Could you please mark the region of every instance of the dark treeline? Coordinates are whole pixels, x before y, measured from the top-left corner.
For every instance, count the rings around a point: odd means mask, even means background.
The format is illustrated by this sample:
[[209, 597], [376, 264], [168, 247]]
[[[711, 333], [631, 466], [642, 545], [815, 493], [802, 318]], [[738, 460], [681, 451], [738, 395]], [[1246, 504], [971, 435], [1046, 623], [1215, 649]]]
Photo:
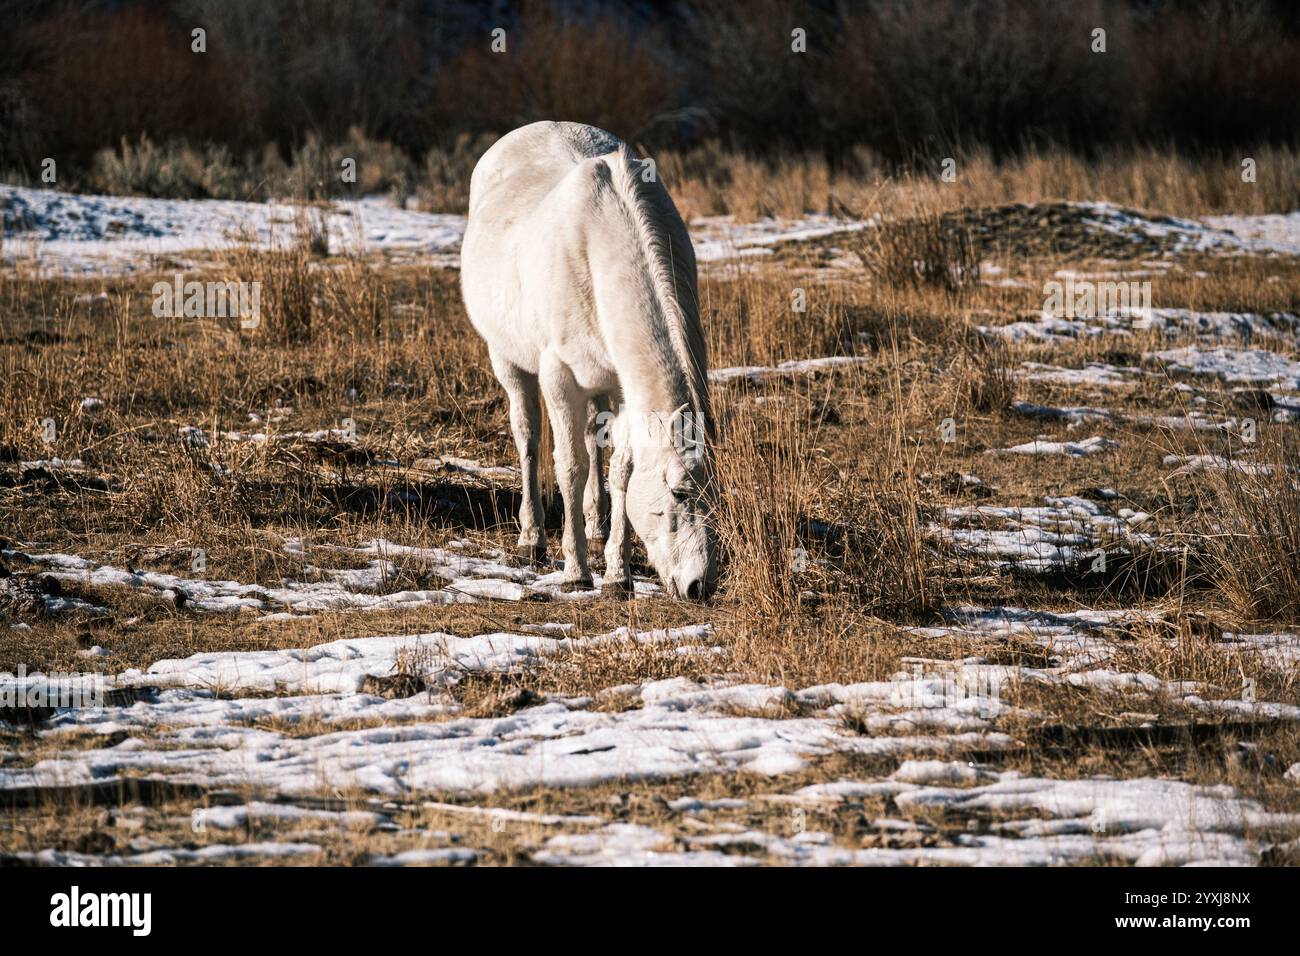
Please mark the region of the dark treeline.
[[[650, 146], [686, 146], [709, 139], [759, 154], [820, 150], [832, 159], [859, 145], [900, 160], [923, 151], [987, 148], [997, 155], [1050, 143], [1087, 153], [1108, 146], [1151, 143], [1198, 151], [1295, 141], [1300, 127], [1300, 19], [1288, 3], [1244, 0], [928, 0], [860, 3], [696, 0], [657, 4], [620, 0], [529, 0], [483, 4], [410, 0], [0, 0], [0, 168], [34, 171], [45, 155], [82, 167], [101, 149], [144, 138], [224, 145], [238, 156], [273, 144], [286, 155], [308, 136], [334, 143], [354, 129], [417, 155], [462, 133], [499, 132], [538, 118], [567, 118], [601, 125]], [[191, 53], [191, 29], [206, 29], [207, 52]], [[792, 29], [806, 30], [807, 53], [792, 53]], [[493, 53], [491, 30], [505, 29], [507, 52]], [[1096, 28], [1105, 29], [1105, 53], [1092, 51]]]

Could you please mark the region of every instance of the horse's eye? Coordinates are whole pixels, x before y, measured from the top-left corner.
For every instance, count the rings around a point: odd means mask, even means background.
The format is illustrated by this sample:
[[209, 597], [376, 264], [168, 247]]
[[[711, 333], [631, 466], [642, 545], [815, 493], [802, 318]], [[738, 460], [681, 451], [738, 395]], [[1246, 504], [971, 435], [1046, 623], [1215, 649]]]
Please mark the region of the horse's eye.
[[679, 502], [684, 502], [688, 500], [689, 496], [689, 489], [672, 489], [671, 492], [674, 499]]

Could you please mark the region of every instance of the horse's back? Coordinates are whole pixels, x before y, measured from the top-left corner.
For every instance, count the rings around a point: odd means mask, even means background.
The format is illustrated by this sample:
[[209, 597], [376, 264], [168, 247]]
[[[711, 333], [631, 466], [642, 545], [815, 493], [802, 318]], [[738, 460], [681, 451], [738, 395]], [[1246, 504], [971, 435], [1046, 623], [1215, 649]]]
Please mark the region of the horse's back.
[[591, 338], [590, 264], [587, 260], [589, 230], [596, 227], [596, 194], [607, 184], [609, 173], [601, 158], [618, 151], [623, 141], [603, 130], [575, 123], [540, 122], [515, 130], [494, 144], [477, 163], [471, 181], [469, 220], [462, 248], [462, 287], [470, 319], [496, 356], [528, 371], [535, 371], [536, 355], [557, 337], [569, 338], [574, 333]]
[[472, 173], [469, 209], [470, 223], [498, 218], [503, 208], [514, 213], [526, 213], [537, 207], [575, 167], [587, 160], [614, 152], [623, 144], [619, 138], [601, 129], [576, 123], [543, 121], [531, 124], [513, 131], [500, 139], [481, 158]]

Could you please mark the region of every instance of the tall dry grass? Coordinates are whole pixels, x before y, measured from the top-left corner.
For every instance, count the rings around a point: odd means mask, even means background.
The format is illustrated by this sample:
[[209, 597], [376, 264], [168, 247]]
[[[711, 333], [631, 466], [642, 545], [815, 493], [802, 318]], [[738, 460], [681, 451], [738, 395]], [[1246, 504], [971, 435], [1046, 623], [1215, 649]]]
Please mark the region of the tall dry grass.
[[[705, 286], [712, 365], [773, 364], [786, 359], [856, 351], [860, 323], [869, 323], [877, 337], [880, 359], [868, 367], [841, 371], [822, 379], [774, 379], [715, 387], [715, 410], [719, 423], [717, 455], [721, 499], [719, 524], [727, 571], [724, 586], [767, 619], [788, 622], [804, 618], [826, 598], [869, 613], [921, 616], [932, 604], [934, 554], [924, 540], [920, 476], [925, 467], [914, 433], [928, 427], [932, 412], [918, 390], [900, 371], [912, 357], [911, 298], [872, 286], [870, 307], [860, 303], [863, 292], [820, 288], [805, 314], [791, 310], [788, 281], [742, 277]], [[871, 440], [862, 443], [849, 464], [826, 451], [843, 440], [838, 423], [847, 415], [869, 417]], [[941, 299], [946, 293], [931, 291], [925, 294]]]
[[[921, 163], [894, 164], [866, 147], [857, 147], [835, 164], [819, 153], [777, 152], [759, 156], [714, 141], [686, 150], [664, 149], [650, 152], [685, 219], [725, 214], [746, 221], [768, 217], [799, 218], [811, 215], [923, 219], [964, 207], [1052, 201], [1105, 202], [1174, 216], [1283, 213], [1300, 208], [1300, 148], [1268, 146], [1217, 156], [1193, 156], [1174, 149], [1112, 148], [1085, 157], [1064, 149], [1042, 148], [999, 158], [981, 149], [937, 155]], [[238, 155], [222, 145], [194, 146], [178, 140], [156, 142], [145, 136], [99, 150], [87, 171], [62, 168], [60, 188], [174, 198], [314, 200], [388, 193], [401, 205], [411, 200], [424, 211], [465, 213], [472, 169], [496, 136], [463, 134], [412, 159], [408, 152], [353, 128], [343, 139], [329, 143], [312, 134], [286, 156], [273, 144]], [[356, 160], [356, 182], [342, 180], [343, 159]], [[31, 176], [14, 169], [3, 176], [8, 181], [31, 186]], [[1255, 182], [1242, 182], [1242, 161], [1254, 160]], [[955, 181], [942, 179], [944, 159], [954, 159]]]
[[817, 557], [805, 531], [816, 506], [821, 479], [810, 446], [812, 437], [792, 412], [757, 413], [755, 404], [741, 400], [728, 409], [723, 405], [719, 414], [727, 414], [717, 442], [718, 528], [725, 572], [723, 586], [735, 594], [745, 594], [754, 611], [774, 620], [787, 621], [798, 614], [801, 594], [815, 576]]
[[[1164, 214], [1195, 217], [1214, 214], [1260, 214], [1300, 209], [1300, 149], [1266, 146], [1220, 157], [1187, 155], [1175, 149], [1111, 148], [1087, 158], [1066, 150], [1046, 148], [998, 158], [983, 150], [944, 152], [920, 164], [896, 165], [861, 147], [835, 166], [819, 155], [781, 155], [759, 158], [711, 145], [684, 152], [661, 152], [658, 163], [684, 215], [732, 215], [745, 220], [763, 216], [800, 217], [812, 214], [913, 218], [973, 206], [1050, 201], [1107, 202]], [[1242, 159], [1255, 161], [1255, 182], [1242, 182]], [[954, 181], [943, 180], [943, 159], [954, 159]]]
[[922, 393], [914, 384], [904, 383], [900, 350], [894, 345], [888, 380], [877, 401], [878, 417], [872, 441], [859, 459], [860, 471], [842, 483], [837, 504], [846, 526], [841, 584], [867, 612], [892, 619], [919, 619], [932, 609], [937, 597], [935, 574], [936, 555], [925, 534], [925, 509], [922, 476], [927, 466], [923, 445], [916, 440], [917, 422], [929, 418]]
[[999, 411], [1008, 407], [1016, 396], [1016, 384], [1013, 375], [1014, 364], [1008, 347], [1004, 340], [981, 336], [972, 331], [964, 336], [954, 336], [953, 357], [947, 362], [942, 382], [942, 399], [952, 416], [959, 421], [972, 413], [986, 413]]
[[1203, 545], [1210, 562], [1212, 580], [1238, 613], [1248, 620], [1295, 622], [1300, 619], [1300, 451], [1293, 436], [1271, 429], [1266, 431], [1258, 454], [1235, 460], [1231, 467], [1206, 471], [1202, 507], [1208, 528]]
[[920, 214], [882, 222], [879, 227], [864, 231], [855, 249], [874, 280], [895, 287], [933, 285], [955, 293], [979, 282], [980, 268], [979, 249], [969, 230], [949, 225], [935, 211], [927, 211]]

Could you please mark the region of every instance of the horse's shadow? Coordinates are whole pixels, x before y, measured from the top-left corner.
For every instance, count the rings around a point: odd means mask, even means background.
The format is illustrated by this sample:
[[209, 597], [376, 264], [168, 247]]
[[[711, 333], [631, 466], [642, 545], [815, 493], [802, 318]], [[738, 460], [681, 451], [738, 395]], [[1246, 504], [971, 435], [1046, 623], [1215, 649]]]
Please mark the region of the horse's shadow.
[[[515, 490], [462, 484], [437, 480], [380, 485], [375, 483], [338, 483], [322, 489], [325, 500], [341, 511], [364, 517], [372, 517], [378, 514], [401, 514], [409, 518], [445, 527], [458, 527], [466, 530], [483, 531], [517, 528], [517, 517], [521, 502], [521, 493]], [[548, 530], [560, 530], [563, 524], [562, 504], [556, 495], [545, 509], [545, 525]]]

